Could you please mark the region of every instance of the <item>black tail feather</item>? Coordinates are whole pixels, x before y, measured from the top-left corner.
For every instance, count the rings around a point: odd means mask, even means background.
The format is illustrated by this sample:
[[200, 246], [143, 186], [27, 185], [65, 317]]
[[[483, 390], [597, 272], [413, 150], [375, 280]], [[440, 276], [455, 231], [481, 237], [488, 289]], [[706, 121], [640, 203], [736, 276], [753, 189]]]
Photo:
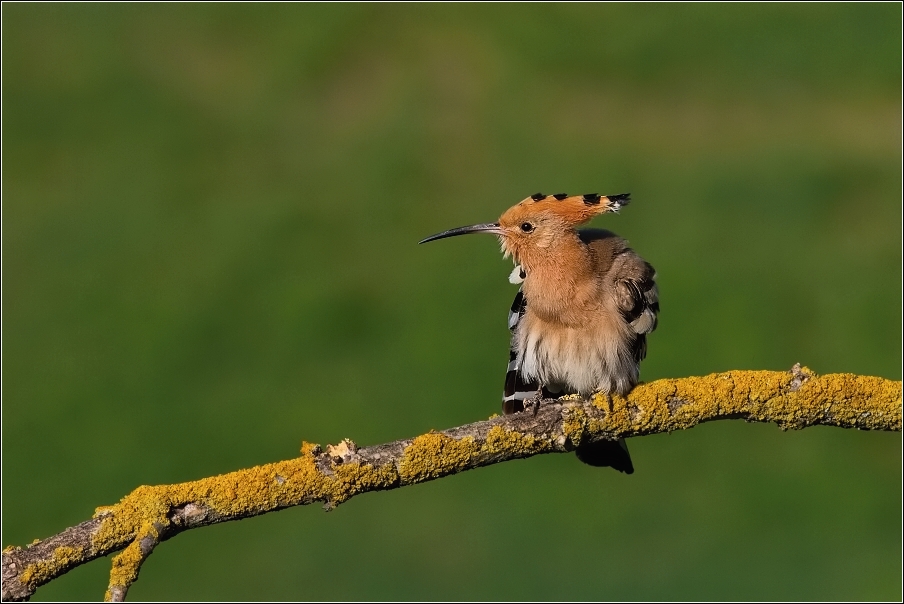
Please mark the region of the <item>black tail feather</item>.
[[524, 405], [522, 400], [503, 400], [503, 414], [508, 415], [515, 413], [522, 412], [524, 409]]
[[576, 449], [576, 454], [579, 460], [586, 464], [597, 467], [610, 467], [626, 474], [631, 474], [635, 471], [624, 438], [618, 441], [612, 441], [602, 440], [580, 446]]

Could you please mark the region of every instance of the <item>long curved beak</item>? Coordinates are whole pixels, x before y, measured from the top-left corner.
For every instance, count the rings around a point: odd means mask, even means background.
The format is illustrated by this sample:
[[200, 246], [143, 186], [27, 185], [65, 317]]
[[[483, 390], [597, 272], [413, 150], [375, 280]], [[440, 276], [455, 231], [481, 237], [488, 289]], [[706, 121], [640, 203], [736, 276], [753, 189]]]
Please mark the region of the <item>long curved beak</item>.
[[455, 228], [430, 236], [420, 241], [419, 244], [449, 237], [473, 233], [488, 233], [497, 235], [501, 235], [502, 231], [498, 223], [486, 223]]

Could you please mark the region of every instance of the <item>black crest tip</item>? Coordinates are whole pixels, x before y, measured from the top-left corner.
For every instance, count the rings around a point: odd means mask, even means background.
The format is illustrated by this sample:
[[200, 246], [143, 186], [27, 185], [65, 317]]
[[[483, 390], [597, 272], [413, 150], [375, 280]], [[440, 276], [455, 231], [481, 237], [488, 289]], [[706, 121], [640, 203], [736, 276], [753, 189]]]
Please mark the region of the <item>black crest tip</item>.
[[589, 194], [584, 194], [583, 199], [584, 203], [588, 205], [596, 205], [600, 203], [600, 195], [594, 193]]
[[544, 194], [539, 192], [532, 195], [531, 194], [531, 199], [532, 199], [536, 202], [544, 199], [548, 196]]
[[620, 206], [628, 205], [631, 200], [631, 195], [629, 192], [624, 194], [610, 195], [607, 196], [611, 203], [616, 204]]
[[558, 193], [553, 195], [554, 198], [559, 201], [563, 200], [568, 197], [568, 193]]

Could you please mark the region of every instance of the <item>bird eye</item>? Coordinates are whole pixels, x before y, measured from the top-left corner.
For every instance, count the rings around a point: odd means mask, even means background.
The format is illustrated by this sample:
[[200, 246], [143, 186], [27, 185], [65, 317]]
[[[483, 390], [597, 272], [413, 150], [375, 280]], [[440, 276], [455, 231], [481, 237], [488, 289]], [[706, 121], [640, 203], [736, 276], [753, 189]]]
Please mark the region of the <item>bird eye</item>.
[[528, 222], [524, 222], [520, 227], [523, 232], [528, 233], [532, 232], [534, 230], [534, 226], [530, 223]]

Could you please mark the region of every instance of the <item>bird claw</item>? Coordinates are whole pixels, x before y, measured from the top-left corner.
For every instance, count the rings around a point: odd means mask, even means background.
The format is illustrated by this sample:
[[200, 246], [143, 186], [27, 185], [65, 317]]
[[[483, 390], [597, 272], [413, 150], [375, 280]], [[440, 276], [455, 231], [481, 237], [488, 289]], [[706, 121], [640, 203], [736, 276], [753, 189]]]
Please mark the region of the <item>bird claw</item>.
[[531, 409], [532, 416], [536, 416], [539, 410], [540, 405], [543, 400], [543, 392], [541, 388], [532, 398], [524, 400], [525, 410], [529, 408]]
[[[545, 390], [541, 389], [532, 397], [523, 401], [525, 411], [530, 410], [533, 416], [537, 416], [540, 406], [544, 401], [561, 403], [568, 402], [584, 402], [584, 398], [579, 394], [573, 393], [560, 396], [552, 396], [546, 399], [543, 395]], [[605, 395], [609, 401], [610, 410], [611, 408], [611, 400], [608, 399], [608, 395]]]

